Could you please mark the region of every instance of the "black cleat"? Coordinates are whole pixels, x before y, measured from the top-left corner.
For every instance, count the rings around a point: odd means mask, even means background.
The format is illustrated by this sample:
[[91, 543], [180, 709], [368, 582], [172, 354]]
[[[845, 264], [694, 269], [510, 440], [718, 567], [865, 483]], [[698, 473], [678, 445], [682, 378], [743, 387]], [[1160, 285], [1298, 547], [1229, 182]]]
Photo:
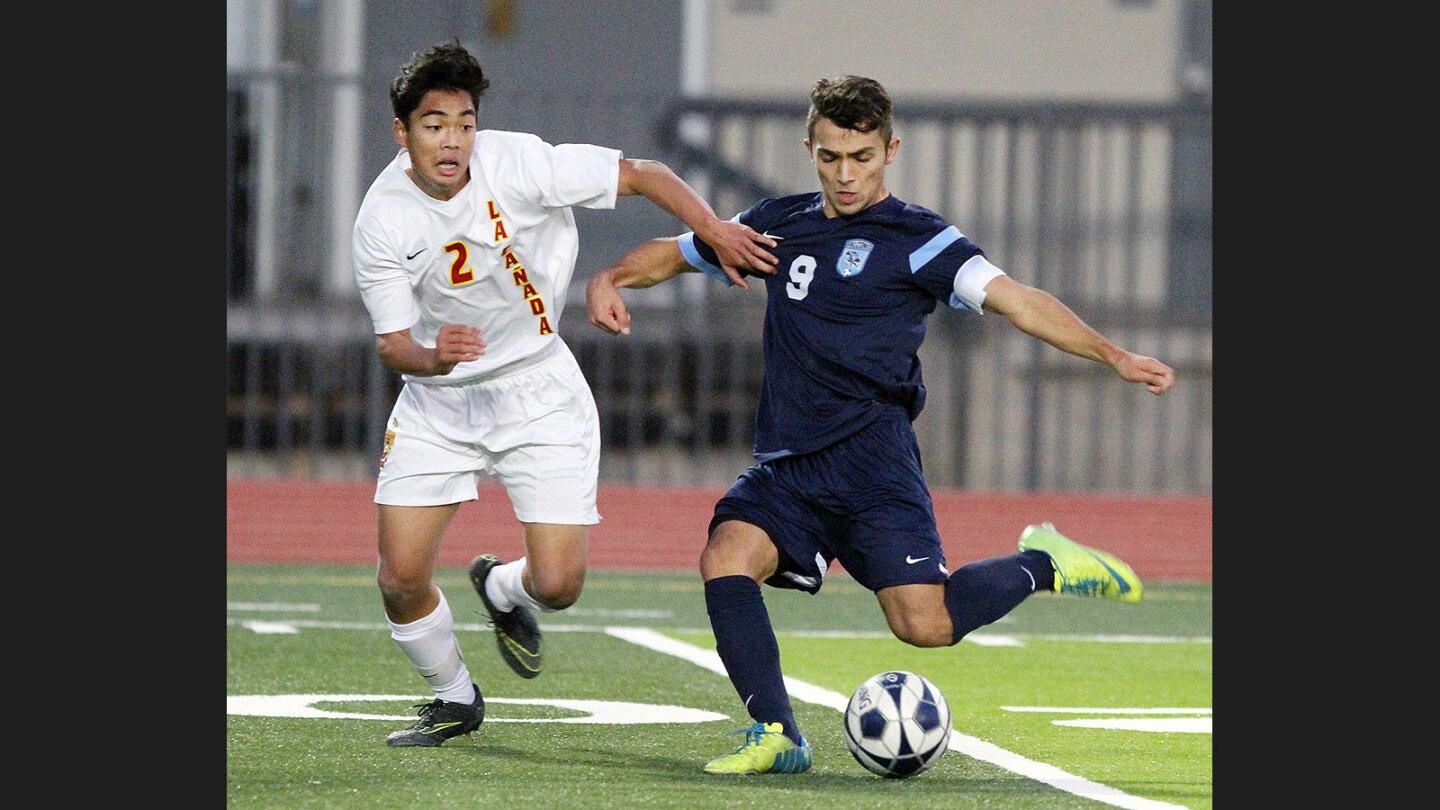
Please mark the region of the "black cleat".
[[408, 727], [391, 733], [385, 740], [388, 747], [435, 747], [456, 736], [469, 734], [481, 726], [485, 713], [485, 704], [478, 686], [472, 684], [475, 690], [475, 701], [470, 705], [436, 699], [426, 704], [415, 704], [420, 709], [418, 719]]
[[543, 663], [543, 657], [540, 651], [542, 634], [529, 609], [518, 605], [510, 611], [504, 612], [497, 610], [486, 595], [485, 581], [491, 570], [502, 562], [494, 555], [486, 554], [473, 559], [469, 569], [470, 580], [489, 614], [496, 633], [497, 642], [502, 657], [515, 673], [524, 678], [534, 678], [540, 674]]

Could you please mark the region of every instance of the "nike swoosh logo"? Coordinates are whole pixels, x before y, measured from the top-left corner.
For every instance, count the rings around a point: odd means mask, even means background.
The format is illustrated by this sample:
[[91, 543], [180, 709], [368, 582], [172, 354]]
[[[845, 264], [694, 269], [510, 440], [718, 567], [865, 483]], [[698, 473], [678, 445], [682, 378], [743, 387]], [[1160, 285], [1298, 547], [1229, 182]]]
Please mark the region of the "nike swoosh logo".
[[534, 672], [539, 671], [538, 668], [532, 665], [541, 656], [526, 649], [519, 643], [503, 632], [497, 631], [497, 633], [505, 645], [527, 670]]
[[1114, 569], [1106, 563], [1104, 559], [1092, 553], [1091, 556], [1095, 558], [1119, 583], [1122, 594], [1127, 593], [1131, 588], [1127, 581]]
[[431, 726], [427, 729], [419, 730], [423, 733], [431, 733], [455, 726], [460, 725], [460, 721], [442, 723]]
[[406, 258], [407, 260], [411, 260], [420, 254], [420, 253], [425, 251], [428, 247], [420, 250], [412, 254], [407, 255]]
[[907, 553], [906, 560], [907, 564], [914, 564], [921, 561], [929, 559], [929, 556], [918, 558], [911, 558]]

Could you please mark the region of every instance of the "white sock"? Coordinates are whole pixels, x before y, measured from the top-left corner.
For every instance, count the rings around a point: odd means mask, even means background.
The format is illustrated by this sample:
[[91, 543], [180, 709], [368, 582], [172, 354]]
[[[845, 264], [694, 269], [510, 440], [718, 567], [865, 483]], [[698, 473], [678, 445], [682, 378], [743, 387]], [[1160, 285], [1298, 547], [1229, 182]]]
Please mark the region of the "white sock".
[[523, 574], [528, 564], [527, 559], [523, 557], [515, 561], [494, 567], [486, 579], [485, 587], [487, 596], [499, 611], [508, 612], [518, 605], [542, 612], [554, 612], [554, 610], [541, 604], [524, 589], [523, 582]]
[[441, 700], [466, 704], [473, 703], [475, 694], [470, 676], [453, 631], [453, 617], [442, 591], [436, 609], [429, 615], [408, 624], [397, 624], [387, 618], [392, 637]]

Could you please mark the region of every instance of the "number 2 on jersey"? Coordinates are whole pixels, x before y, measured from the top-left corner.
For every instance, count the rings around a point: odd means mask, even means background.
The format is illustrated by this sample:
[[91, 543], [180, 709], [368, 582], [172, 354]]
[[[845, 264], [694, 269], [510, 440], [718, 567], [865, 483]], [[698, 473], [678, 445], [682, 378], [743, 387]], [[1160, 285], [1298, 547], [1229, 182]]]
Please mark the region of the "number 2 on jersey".
[[809, 286], [814, 277], [814, 273], [817, 263], [814, 257], [807, 255], [800, 255], [792, 263], [789, 269], [790, 282], [786, 284], [786, 293], [792, 300], [801, 300], [807, 296]]
[[466, 266], [468, 252], [463, 242], [458, 241], [445, 245], [444, 250], [456, 254], [451, 267], [450, 273], [452, 286], [463, 286], [475, 281], [473, 269]]

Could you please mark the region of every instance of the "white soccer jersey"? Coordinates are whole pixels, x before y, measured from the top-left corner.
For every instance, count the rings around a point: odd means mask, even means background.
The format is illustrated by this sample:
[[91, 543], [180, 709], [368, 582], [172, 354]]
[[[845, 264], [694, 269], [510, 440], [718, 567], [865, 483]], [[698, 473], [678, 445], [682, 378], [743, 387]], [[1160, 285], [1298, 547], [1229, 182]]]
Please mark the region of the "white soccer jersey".
[[426, 195], [404, 172], [411, 167], [409, 151], [402, 149], [371, 185], [362, 203], [353, 232], [353, 252], [357, 282], [377, 335], [409, 328], [414, 342], [432, 348], [440, 327], [448, 322], [479, 327], [488, 348], [478, 360], [458, 364], [449, 374], [437, 377], [402, 376], [407, 382], [450, 385], [487, 374], [537, 354], [558, 339], [556, 332], [578, 253], [578, 234], [570, 206], [613, 209], [617, 198], [620, 151], [587, 144], [552, 145], [529, 133], [479, 130], [470, 161], [470, 180], [457, 196], [445, 202]]

